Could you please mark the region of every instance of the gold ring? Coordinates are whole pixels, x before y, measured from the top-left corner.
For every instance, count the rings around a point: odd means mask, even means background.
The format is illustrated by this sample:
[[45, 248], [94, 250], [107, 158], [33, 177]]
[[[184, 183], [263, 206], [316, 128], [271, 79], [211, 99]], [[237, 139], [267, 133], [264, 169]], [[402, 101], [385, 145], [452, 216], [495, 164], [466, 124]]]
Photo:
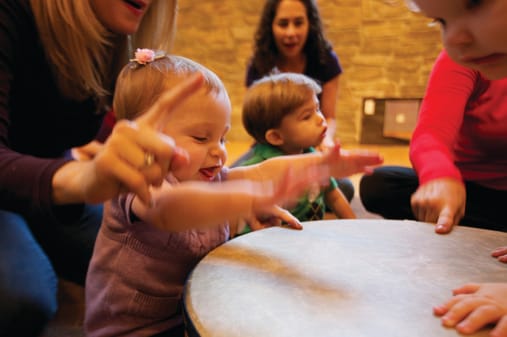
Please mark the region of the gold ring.
[[154, 154], [149, 152], [145, 152], [144, 155], [144, 167], [148, 167], [152, 165], [154, 162], [155, 161]]

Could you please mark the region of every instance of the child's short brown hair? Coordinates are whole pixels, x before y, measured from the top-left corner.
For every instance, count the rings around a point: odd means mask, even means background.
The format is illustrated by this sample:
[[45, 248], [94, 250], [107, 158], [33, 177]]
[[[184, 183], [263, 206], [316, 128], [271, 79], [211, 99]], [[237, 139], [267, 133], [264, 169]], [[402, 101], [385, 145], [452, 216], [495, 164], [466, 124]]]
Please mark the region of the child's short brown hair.
[[308, 95], [318, 95], [321, 91], [321, 87], [312, 79], [305, 75], [297, 73], [280, 73], [278, 74], [266, 76], [253, 83], [251, 87], [246, 92], [243, 105], [242, 118], [244, 127], [249, 134], [259, 143], [264, 144], [268, 143], [265, 137], [266, 132], [271, 129], [278, 128], [281, 124], [283, 118], [297, 109], [308, 99]]

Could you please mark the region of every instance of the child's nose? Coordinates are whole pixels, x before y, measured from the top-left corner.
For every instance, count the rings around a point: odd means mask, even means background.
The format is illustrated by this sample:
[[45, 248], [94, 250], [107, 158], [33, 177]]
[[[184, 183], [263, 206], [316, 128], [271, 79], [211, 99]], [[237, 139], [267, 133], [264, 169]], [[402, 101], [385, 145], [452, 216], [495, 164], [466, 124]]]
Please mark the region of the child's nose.
[[326, 120], [322, 113], [318, 113], [317, 116], [317, 121], [319, 125], [327, 125]]
[[210, 153], [212, 156], [216, 156], [221, 157], [225, 155], [225, 149], [223, 145], [221, 144], [217, 144], [211, 148]]

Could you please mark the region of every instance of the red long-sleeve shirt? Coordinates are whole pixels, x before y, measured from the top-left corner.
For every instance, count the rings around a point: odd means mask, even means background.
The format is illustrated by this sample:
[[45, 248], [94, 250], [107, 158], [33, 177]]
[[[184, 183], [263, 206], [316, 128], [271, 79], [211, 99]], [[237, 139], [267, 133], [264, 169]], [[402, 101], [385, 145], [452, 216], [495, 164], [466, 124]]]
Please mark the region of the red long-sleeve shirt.
[[459, 65], [452, 61], [444, 50], [438, 57], [431, 72], [425, 96], [420, 110], [419, 119], [410, 144], [410, 159], [422, 184], [436, 178], [449, 177], [467, 181], [472, 181], [490, 188], [507, 190], [507, 79], [492, 81], [487, 80], [477, 72]]

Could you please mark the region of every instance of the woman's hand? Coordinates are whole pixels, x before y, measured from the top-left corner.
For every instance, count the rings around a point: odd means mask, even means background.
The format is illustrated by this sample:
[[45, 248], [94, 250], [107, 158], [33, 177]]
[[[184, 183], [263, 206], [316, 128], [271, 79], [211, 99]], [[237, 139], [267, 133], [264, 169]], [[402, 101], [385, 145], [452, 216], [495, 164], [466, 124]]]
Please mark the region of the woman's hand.
[[80, 162], [74, 161], [62, 166], [55, 174], [53, 178], [53, 197], [56, 204], [78, 203], [82, 202], [91, 203], [100, 203], [127, 191], [137, 194], [144, 204], [150, 205], [151, 199], [149, 186], [159, 186], [170, 169], [172, 165], [182, 165], [187, 162], [186, 152], [176, 147], [173, 140], [161, 132], [167, 122], [167, 117], [171, 110], [199, 89], [203, 82], [202, 74], [197, 74], [186, 80], [179, 86], [168, 91], [145, 113], [134, 121], [121, 121], [117, 122], [111, 134], [105, 143], [92, 160]]
[[94, 140], [89, 143], [79, 147], [72, 148], [71, 150], [71, 154], [73, 158], [79, 161], [83, 161], [92, 160], [102, 148], [103, 146], [104, 145], [96, 140]]
[[447, 327], [453, 327], [462, 334], [471, 334], [490, 324], [496, 324], [490, 335], [496, 337], [507, 337], [507, 283], [485, 283], [481, 284], [467, 284], [459, 288], [453, 290], [454, 297], [442, 305], [434, 307], [434, 315], [441, 316], [442, 324]]
[[412, 196], [411, 201], [412, 209], [416, 218], [420, 221], [436, 223], [436, 232], [442, 234], [450, 232], [454, 226], [458, 224], [463, 217], [465, 212], [466, 194], [465, 187], [461, 181], [449, 178], [441, 178], [432, 180], [420, 186]]

